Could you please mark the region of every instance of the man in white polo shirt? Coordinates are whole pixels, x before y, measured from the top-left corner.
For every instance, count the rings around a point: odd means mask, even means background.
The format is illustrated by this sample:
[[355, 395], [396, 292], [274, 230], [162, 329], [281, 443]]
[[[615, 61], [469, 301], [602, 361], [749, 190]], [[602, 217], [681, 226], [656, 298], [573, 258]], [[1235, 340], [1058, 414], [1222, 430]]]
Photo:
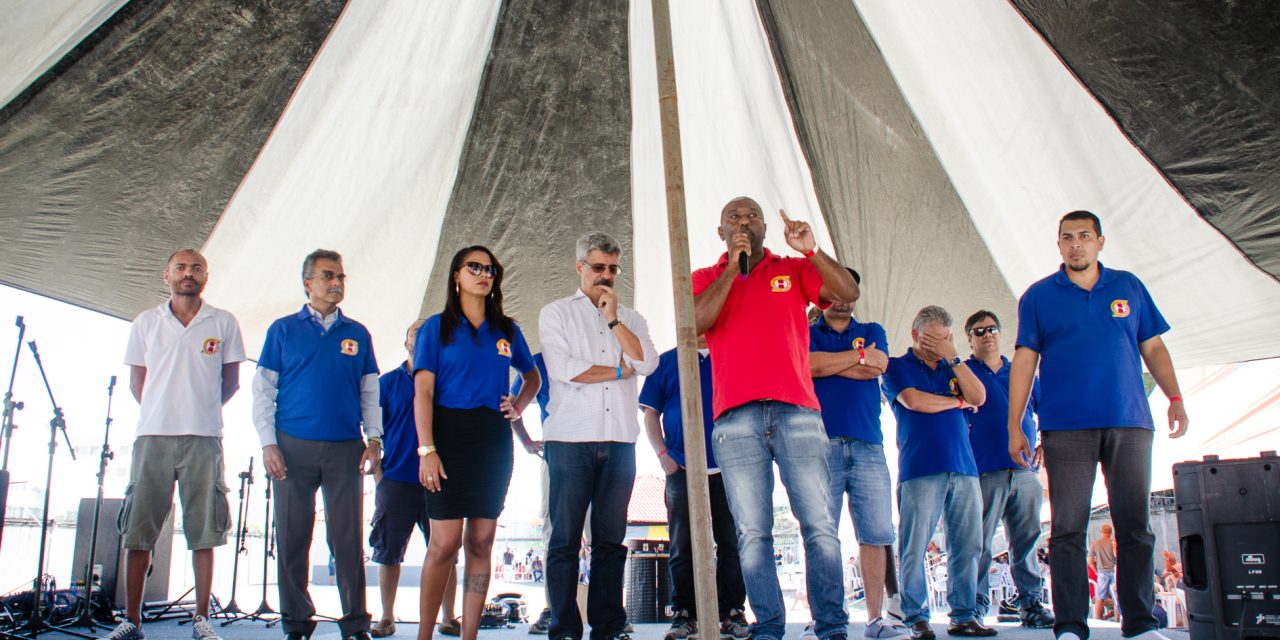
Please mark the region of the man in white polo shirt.
[[179, 483], [185, 536], [192, 551], [197, 605], [191, 632], [195, 640], [218, 640], [208, 619], [213, 567], [213, 548], [224, 544], [231, 524], [224, 473], [221, 408], [238, 389], [239, 363], [246, 359], [238, 322], [231, 314], [207, 304], [200, 298], [208, 277], [206, 259], [196, 250], [184, 249], [173, 253], [162, 276], [172, 293], [166, 303], [141, 313], [133, 323], [124, 361], [131, 369], [130, 391], [141, 406], [136, 440], [133, 446], [130, 481], [119, 523], [126, 555], [126, 619], [106, 637], [110, 640], [141, 640], [144, 636], [140, 623], [143, 590], [153, 548], [173, 502], [174, 479]]

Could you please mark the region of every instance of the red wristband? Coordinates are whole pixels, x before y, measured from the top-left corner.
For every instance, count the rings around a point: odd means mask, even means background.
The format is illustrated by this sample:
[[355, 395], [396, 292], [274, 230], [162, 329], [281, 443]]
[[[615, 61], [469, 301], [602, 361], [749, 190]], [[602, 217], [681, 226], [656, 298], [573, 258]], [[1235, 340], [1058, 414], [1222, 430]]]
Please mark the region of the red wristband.
[[957, 409], [962, 409], [964, 405], [964, 400], [961, 398], [957, 398]]
[[816, 255], [816, 250], [810, 250], [802, 252], [802, 255], [806, 258], [810, 258]]
[[659, 450], [657, 454], [659, 458], [668, 453], [668, 449], [666, 448], [662, 448], [664, 449]]
[[1169, 399], [1170, 403], [1179, 402], [1183, 402], [1183, 398], [1180, 396], [1171, 396], [1167, 399]]

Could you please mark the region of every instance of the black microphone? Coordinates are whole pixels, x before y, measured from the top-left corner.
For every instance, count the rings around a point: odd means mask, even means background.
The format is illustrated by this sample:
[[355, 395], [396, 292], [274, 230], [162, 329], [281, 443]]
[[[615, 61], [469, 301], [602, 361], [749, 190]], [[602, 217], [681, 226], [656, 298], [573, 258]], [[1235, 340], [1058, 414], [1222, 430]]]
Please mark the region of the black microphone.
[[748, 278], [750, 266], [749, 263], [749, 256], [745, 253], [739, 253], [738, 262], [740, 273], [740, 279], [745, 280]]

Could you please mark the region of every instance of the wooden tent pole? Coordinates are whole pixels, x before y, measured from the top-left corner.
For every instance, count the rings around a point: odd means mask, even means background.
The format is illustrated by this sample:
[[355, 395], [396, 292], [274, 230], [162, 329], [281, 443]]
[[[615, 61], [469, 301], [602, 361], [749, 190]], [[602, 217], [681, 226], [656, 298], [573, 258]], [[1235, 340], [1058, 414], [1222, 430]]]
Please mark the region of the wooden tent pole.
[[661, 124], [676, 328], [688, 495], [698, 627], [701, 638], [718, 637], [720, 625], [713, 555], [713, 546], [700, 381], [693, 304], [676, 81], [668, 0], [652, 0], [652, 6]]

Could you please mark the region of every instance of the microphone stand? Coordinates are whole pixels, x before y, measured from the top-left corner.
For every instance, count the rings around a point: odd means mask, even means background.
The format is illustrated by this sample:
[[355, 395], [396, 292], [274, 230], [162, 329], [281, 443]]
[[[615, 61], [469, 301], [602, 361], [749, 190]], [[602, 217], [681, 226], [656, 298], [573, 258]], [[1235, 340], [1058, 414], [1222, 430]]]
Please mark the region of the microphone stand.
[[[274, 520], [271, 509], [272, 493], [272, 483], [269, 478], [265, 483], [264, 543], [263, 554], [262, 599], [256, 610], [251, 613], [236, 616], [221, 622], [221, 626], [226, 626], [242, 620], [268, 621], [268, 627], [279, 619], [279, 614], [269, 604], [267, 599], [268, 587], [268, 570], [270, 562], [275, 556]], [[247, 526], [244, 532], [247, 538]]]
[[102, 505], [104, 500], [104, 484], [108, 461], [115, 457], [109, 446], [110, 427], [112, 423], [111, 412], [113, 393], [118, 378], [112, 375], [107, 389], [108, 397], [103, 442], [97, 476], [97, 492], [95, 501], [88, 557], [84, 573], [84, 586], [83, 607], [79, 607], [79, 613], [76, 619], [58, 627], [83, 627], [91, 630], [96, 629], [109, 630], [113, 628], [95, 620], [92, 615], [92, 595], [97, 576], [93, 572], [96, 555], [96, 545]]
[[240, 484], [239, 489], [239, 499], [235, 556], [233, 562], [232, 588], [230, 599], [227, 605], [221, 608], [217, 616], [235, 618], [246, 614], [236, 603], [236, 597], [238, 570], [238, 559], [241, 554], [247, 554], [246, 542], [247, 538], [247, 525], [245, 521], [248, 514], [251, 489], [253, 482], [253, 466], [254, 460], [251, 456], [249, 463], [248, 471], [239, 473]]
[[33, 601], [32, 612], [26, 623], [16, 632], [9, 632], [3, 635], [13, 638], [23, 638], [33, 640], [42, 633], [55, 631], [87, 640], [94, 640], [93, 636], [52, 626], [44, 619], [42, 609], [44, 596], [45, 556], [48, 538], [50, 499], [52, 478], [58, 431], [61, 431], [73, 461], [75, 460], [74, 450], [67, 435], [64, 416], [61, 407], [57, 404], [47, 378], [35, 341], [28, 341], [28, 345], [34, 357], [53, 408], [54, 417], [50, 422], [50, 439], [48, 447], [48, 460], [42, 516], [40, 545], [37, 561], [37, 574], [33, 582]]
[[23, 316], [16, 316], [15, 324], [19, 329], [19, 334], [7, 389], [3, 399], [3, 412], [0, 421], [0, 437], [4, 442], [3, 463], [0, 467], [0, 542], [2, 542], [4, 526], [4, 514], [6, 510], [9, 485], [8, 461], [13, 429], [15, 429], [14, 418], [15, 411], [24, 409], [24, 403], [13, 400], [13, 389], [15, 381], [17, 367], [20, 359], [22, 342], [26, 328]]

